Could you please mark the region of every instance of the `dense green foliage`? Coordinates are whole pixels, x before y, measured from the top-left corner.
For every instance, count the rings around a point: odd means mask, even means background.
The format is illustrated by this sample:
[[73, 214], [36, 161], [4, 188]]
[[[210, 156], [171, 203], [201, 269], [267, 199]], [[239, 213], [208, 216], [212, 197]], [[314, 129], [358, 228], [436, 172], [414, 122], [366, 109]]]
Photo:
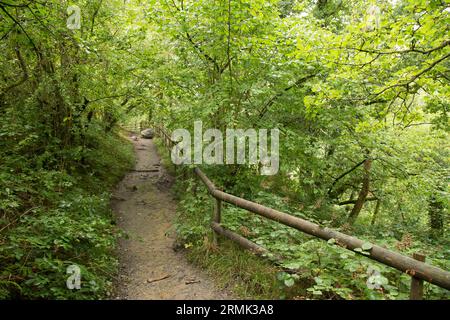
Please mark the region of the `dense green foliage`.
[[[130, 164], [130, 151], [117, 137], [117, 126], [143, 122], [163, 125], [169, 130], [180, 128], [193, 129], [194, 120], [203, 120], [203, 128], [280, 128], [280, 172], [272, 177], [259, 176], [254, 165], [203, 166], [207, 174], [224, 190], [407, 254], [425, 252], [428, 262], [449, 270], [448, 168], [450, 21], [450, 4], [444, 0], [363, 1], [321, 0], [191, 0], [67, 1], [46, 0], [33, 2], [0, 0], [0, 26], [0, 153], [0, 297], [88, 298], [105, 296], [115, 262], [110, 252], [116, 232], [111, 226], [107, 190]], [[347, 252], [332, 243], [324, 243], [232, 207], [224, 207], [224, 225], [285, 257], [284, 270], [277, 275], [281, 290], [274, 290], [269, 276], [257, 281], [260, 274], [243, 275], [258, 296], [279, 297], [366, 299], [406, 299], [409, 277]], [[183, 191], [177, 228], [180, 240], [193, 251], [204, 252], [210, 233], [211, 203], [204, 189], [188, 176], [180, 174], [177, 187]], [[84, 267], [91, 285], [76, 293], [65, 290], [65, 267], [74, 262]], [[70, 30], [66, 25], [68, 4], [77, 4], [81, 10], [81, 29]], [[449, 292], [427, 284], [426, 298], [447, 298]], [[368, 289], [369, 268], [379, 270], [378, 289]], [[204, 265], [214, 265], [216, 251]]]
[[[7, 159], [14, 163], [2, 164], [1, 185], [6, 192], [2, 196], [1, 209], [4, 213], [0, 252], [0, 264], [2, 268], [0, 275], [0, 298], [25, 298], [80, 299], [104, 297], [106, 293], [112, 290], [111, 286], [117, 262], [113, 251], [119, 231], [114, 226], [109, 204], [111, 186], [132, 163], [132, 155], [129, 147], [118, 150], [116, 145], [123, 145], [123, 138], [115, 137], [103, 138], [98, 132], [93, 138], [100, 144], [95, 151], [89, 151], [85, 154], [93, 159], [87, 161], [88, 166], [94, 168], [85, 173], [68, 173], [67, 171], [47, 168], [36, 168], [31, 160], [12, 156]], [[68, 290], [66, 286], [67, 267], [74, 264], [80, 267], [83, 277], [81, 290]]]
[[[133, 163], [132, 149], [111, 125], [108, 114], [111, 104], [101, 99], [111, 86], [103, 81], [113, 67], [100, 66], [114, 61], [113, 57], [106, 59], [100, 55], [92, 56], [87, 48], [93, 43], [101, 43], [109, 39], [100, 31], [95, 38], [74, 34], [65, 27], [66, 6], [59, 1], [47, 1], [10, 6], [2, 1], [0, 30], [2, 35], [0, 64], [2, 72], [0, 85], [0, 298], [23, 298], [84, 299], [104, 297], [110, 289], [117, 262], [113, 252], [119, 231], [115, 228], [109, 207], [110, 189]], [[70, 290], [66, 287], [67, 267], [73, 264], [80, 266], [83, 277], [81, 290]], [[88, 5], [91, 11], [96, 7]]]

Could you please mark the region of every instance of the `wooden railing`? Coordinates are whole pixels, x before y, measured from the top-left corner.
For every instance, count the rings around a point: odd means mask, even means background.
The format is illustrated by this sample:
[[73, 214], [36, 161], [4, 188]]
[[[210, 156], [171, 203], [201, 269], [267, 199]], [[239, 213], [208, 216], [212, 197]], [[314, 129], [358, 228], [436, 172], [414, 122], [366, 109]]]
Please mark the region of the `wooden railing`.
[[[355, 237], [344, 234], [340, 232], [297, 217], [227, 193], [217, 189], [207, 176], [203, 172], [200, 168], [195, 167], [194, 172], [206, 187], [210, 195], [215, 198], [214, 212], [211, 227], [214, 232], [214, 241], [216, 241], [216, 233], [224, 236], [259, 255], [263, 255], [269, 253], [266, 249], [222, 226], [221, 221], [222, 201], [226, 202], [287, 226], [291, 227], [310, 235], [327, 241], [331, 239], [335, 239], [335, 244], [371, 259], [406, 273], [411, 277], [411, 282], [410, 299], [419, 300], [423, 298], [423, 280], [446, 289], [450, 291], [450, 272], [444, 270], [425, 263], [424, 264], [425, 257], [416, 253], [412, 258], [371, 243], [370, 248], [366, 250], [361, 249], [366, 242]], [[162, 127], [156, 127], [156, 134], [160, 136], [165, 145], [170, 151], [176, 144]]]

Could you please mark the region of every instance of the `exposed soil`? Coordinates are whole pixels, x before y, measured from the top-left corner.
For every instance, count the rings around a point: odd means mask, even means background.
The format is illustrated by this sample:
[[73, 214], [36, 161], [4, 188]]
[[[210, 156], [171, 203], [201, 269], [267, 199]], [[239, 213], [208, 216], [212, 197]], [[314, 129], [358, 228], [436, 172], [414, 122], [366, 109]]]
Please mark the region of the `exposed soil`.
[[173, 246], [175, 239], [173, 224], [177, 204], [170, 193], [170, 189], [173, 179], [162, 166], [155, 146], [152, 140], [140, 138], [136, 141], [130, 138], [134, 145], [137, 159], [135, 169], [126, 175], [116, 188], [112, 202], [118, 225], [128, 234], [129, 238], [120, 240], [118, 252], [120, 265], [119, 276], [116, 285], [116, 299], [179, 299], [183, 300], [202, 299], [231, 299], [230, 294], [222, 290], [217, 289], [213, 281], [205, 272], [189, 263], [186, 259], [183, 252], [173, 250]]

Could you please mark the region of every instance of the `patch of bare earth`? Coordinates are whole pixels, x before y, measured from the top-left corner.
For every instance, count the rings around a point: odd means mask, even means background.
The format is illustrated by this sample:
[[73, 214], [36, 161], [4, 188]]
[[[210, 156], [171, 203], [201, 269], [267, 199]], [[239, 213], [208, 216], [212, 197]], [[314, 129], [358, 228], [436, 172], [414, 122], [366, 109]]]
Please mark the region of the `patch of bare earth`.
[[218, 289], [211, 278], [200, 269], [190, 264], [186, 259], [183, 252], [173, 250], [175, 235], [173, 224], [177, 204], [171, 196], [170, 187], [173, 179], [162, 166], [153, 141], [148, 139], [139, 139], [135, 142], [132, 138], [137, 159], [134, 171], [128, 173], [115, 189], [112, 202], [112, 207], [115, 213], [118, 225], [129, 235], [129, 239], [120, 239], [118, 251], [120, 267], [119, 275], [116, 284], [116, 299], [178, 299], [182, 300], [205, 299], [231, 299], [229, 293]]

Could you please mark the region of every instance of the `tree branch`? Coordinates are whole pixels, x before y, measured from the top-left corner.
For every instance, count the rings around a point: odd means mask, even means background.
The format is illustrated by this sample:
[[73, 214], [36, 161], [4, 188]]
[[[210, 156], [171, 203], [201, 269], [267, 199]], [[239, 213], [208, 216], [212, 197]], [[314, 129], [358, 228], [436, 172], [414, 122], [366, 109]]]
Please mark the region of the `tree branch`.
[[9, 91], [25, 82], [27, 79], [28, 81], [29, 76], [26, 64], [21, 54], [20, 50], [18, 46], [16, 46], [15, 49], [16, 55], [19, 61], [19, 63], [23, 73], [23, 75], [22, 79], [18, 82], [12, 85], [11, 85], [4, 90], [3, 91], [1, 95], [2, 96], [6, 94]]
[[380, 95], [386, 91], [390, 89], [392, 89], [396, 87], [407, 86], [418, 78], [425, 73], [429, 71], [436, 66], [436, 65], [449, 57], [450, 57], [450, 53], [449, 53], [432, 62], [429, 66], [413, 76], [408, 80], [406, 82], [394, 84], [383, 89], [377, 93], [375, 93], [375, 97]]
[[433, 52], [441, 49], [449, 45], [450, 45], [450, 40], [444, 40], [442, 44], [436, 47], [426, 50], [413, 47], [409, 49], [402, 50], [384, 51], [380, 51], [376, 50], [366, 49], [351, 47], [340, 47], [337, 49], [341, 49], [352, 50], [367, 53], [375, 54], [380, 55], [386, 55], [397, 54], [408, 53], [412, 52], [424, 54], [429, 54]]
[[14, 4], [6, 3], [2, 1], [0, 1], [0, 5], [3, 6], [14, 7], [18, 8], [22, 7], [26, 7], [33, 3], [33, 1], [28, 2], [30, 3], [24, 4]]
[[220, 69], [219, 65], [216, 60], [206, 53], [198, 44], [194, 42], [192, 38], [188, 32], [186, 32], [187, 39], [193, 46], [196, 49], [210, 62], [214, 65], [215, 70], [220, 72], [221, 68]]
[[311, 74], [297, 80], [295, 83], [285, 88], [280, 92], [271, 97], [264, 105], [260, 111], [259, 114], [259, 118], [261, 119], [270, 107], [274, 104], [276, 100], [288, 91], [294, 87], [299, 85], [316, 76], [316, 74]]
[[[339, 202], [338, 205], [342, 205], [355, 204], [357, 201], [357, 199], [352, 199], [354, 200], [350, 200]], [[375, 197], [369, 197], [371, 198], [366, 198], [365, 201], [375, 201], [379, 199]]]
[[364, 159], [360, 162], [355, 165], [351, 168], [336, 178], [330, 187], [327, 193], [329, 195], [330, 195], [333, 188], [337, 182], [345, 176], [347, 175], [363, 164], [367, 159], [368, 158]]
[[100, 9], [102, 5], [103, 0], [100, 0], [98, 7], [96, 8], [92, 17], [91, 22], [90, 34], [92, 35], [93, 33], [93, 31], [95, 23], [96, 16], [97, 16]]
[[29, 35], [22, 25], [1, 5], [0, 6], [0, 7], [13, 22], [19, 26], [29, 40], [32, 45], [32, 46], [38, 57], [40, 60], [40, 55], [38, 50], [33, 40]]

